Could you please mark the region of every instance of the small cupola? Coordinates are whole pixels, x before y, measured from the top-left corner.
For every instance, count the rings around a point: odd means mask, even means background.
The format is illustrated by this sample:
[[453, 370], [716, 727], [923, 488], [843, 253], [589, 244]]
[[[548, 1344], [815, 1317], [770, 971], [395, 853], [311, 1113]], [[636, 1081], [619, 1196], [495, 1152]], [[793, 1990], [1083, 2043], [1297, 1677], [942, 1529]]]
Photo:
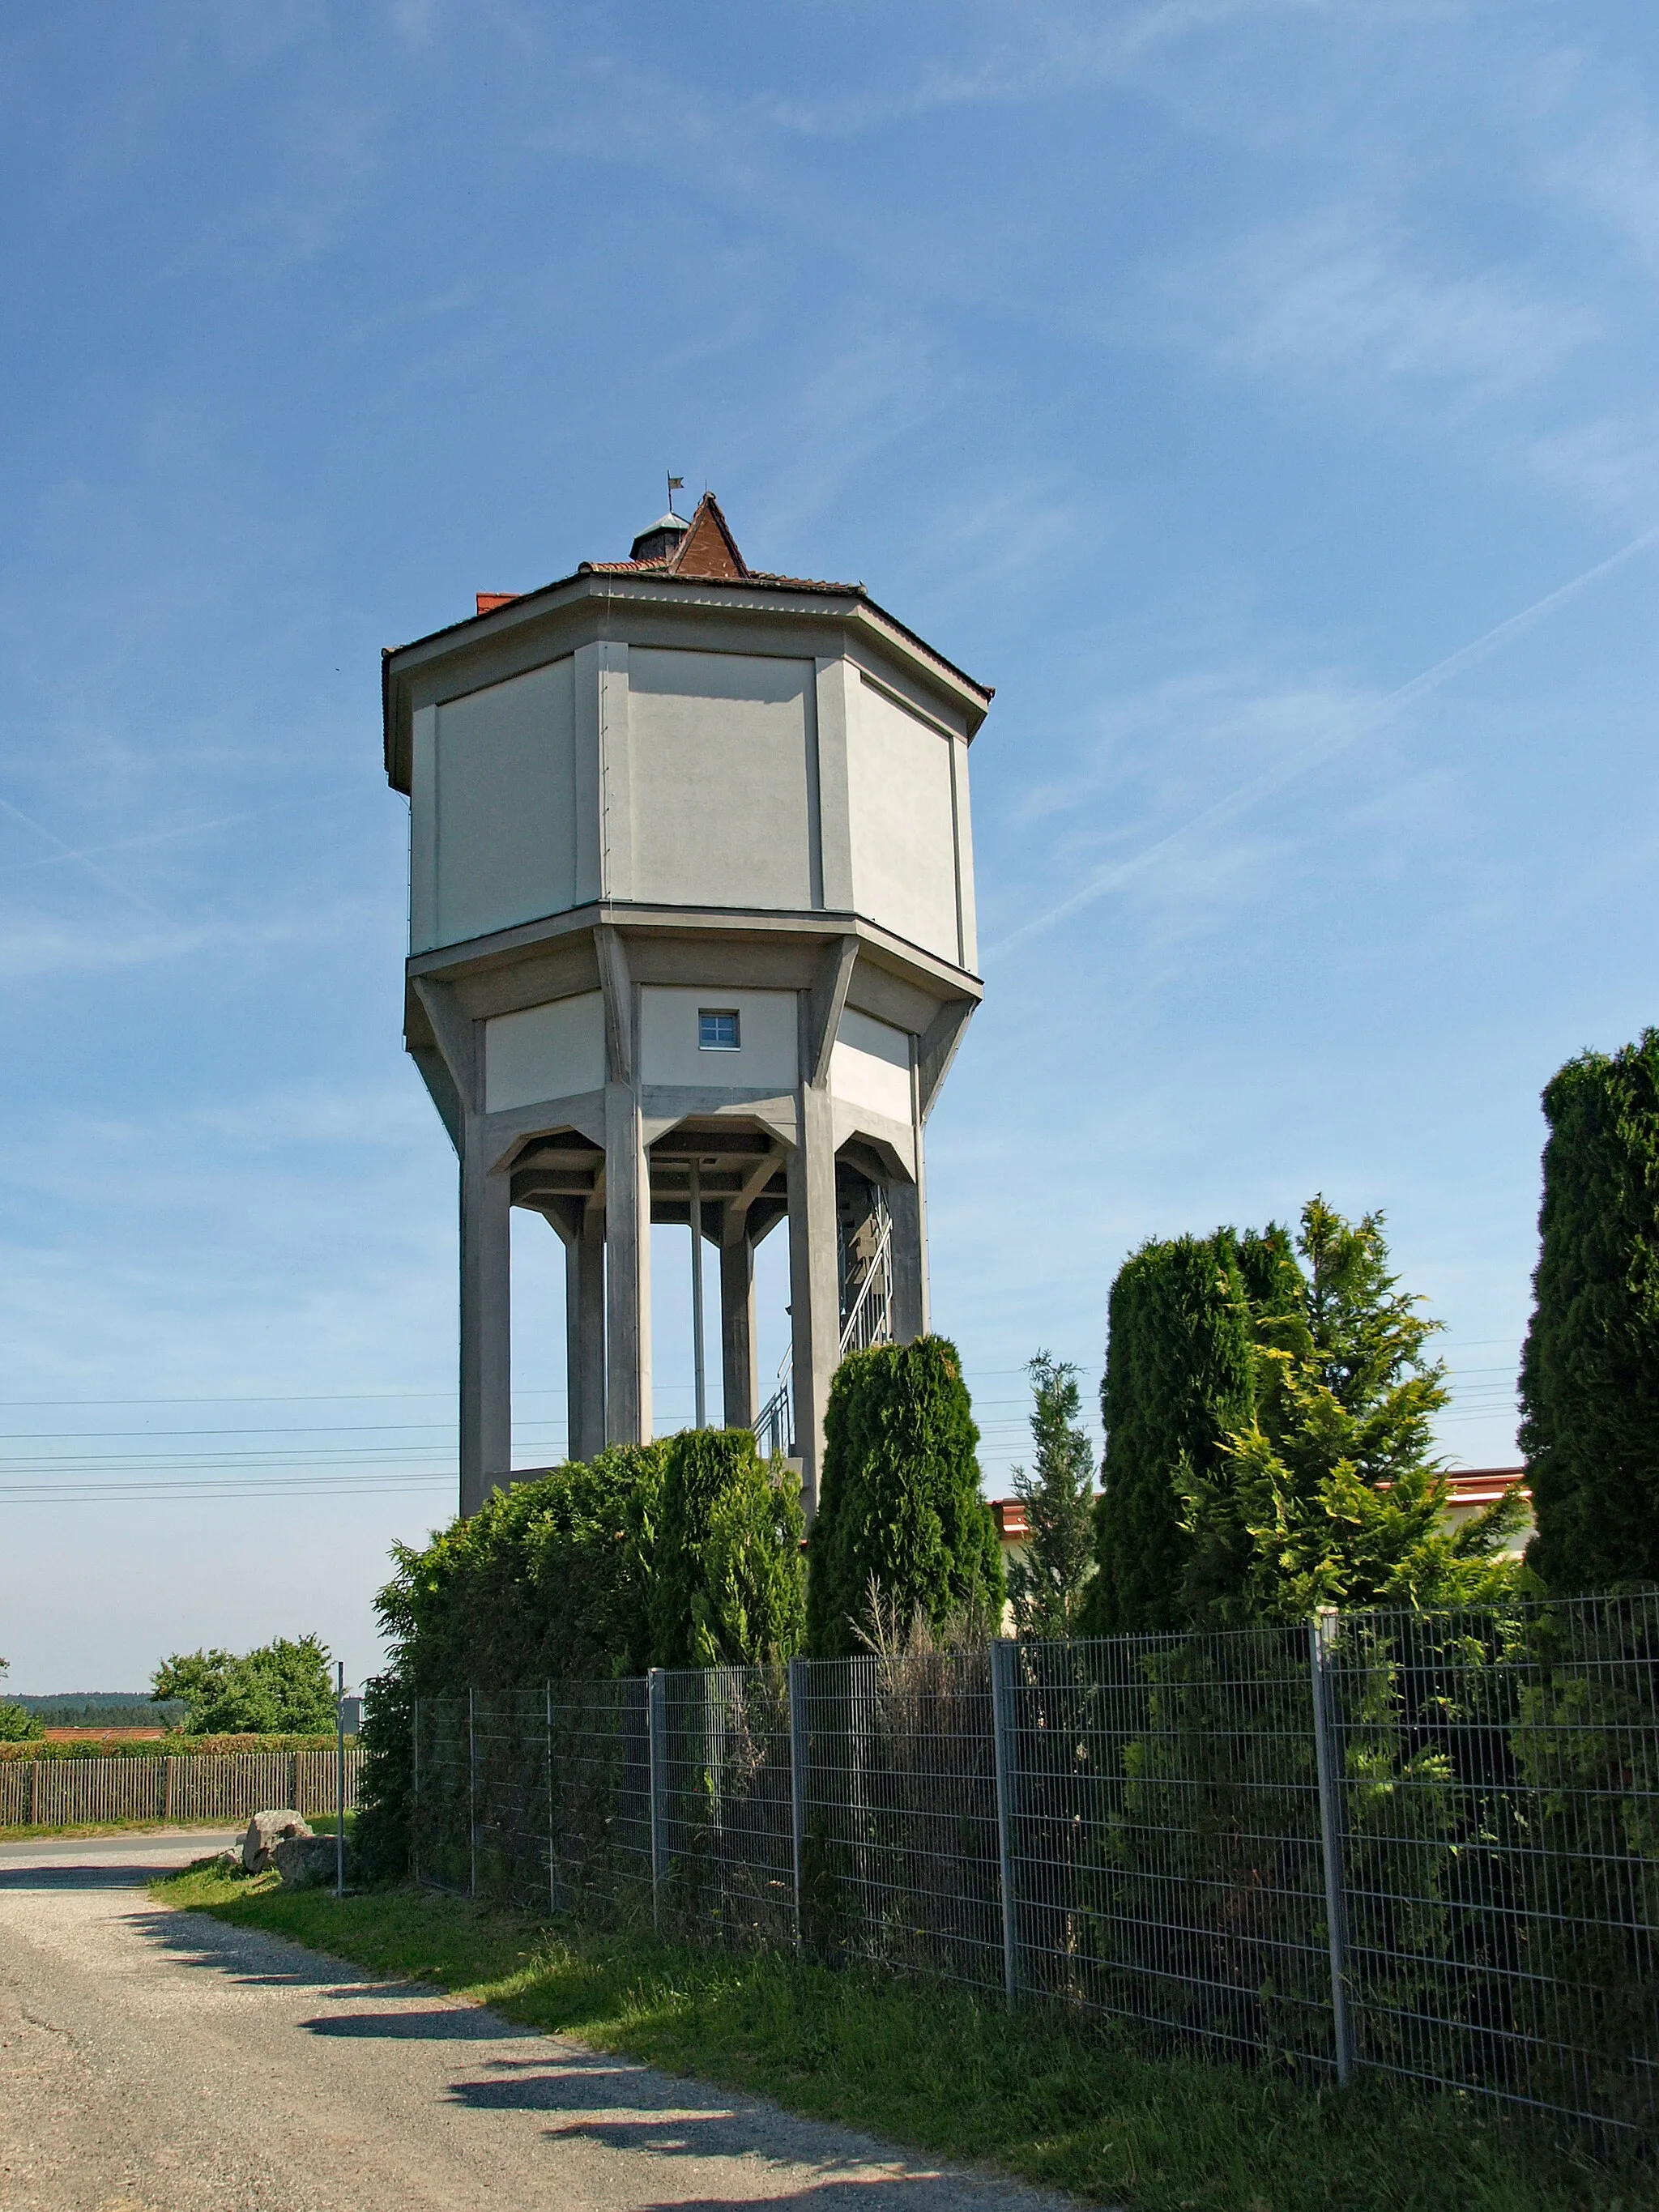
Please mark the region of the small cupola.
[[671, 509], [635, 538], [630, 551], [630, 559], [636, 562], [653, 562], [671, 557], [677, 552], [690, 526], [690, 520], [677, 514]]

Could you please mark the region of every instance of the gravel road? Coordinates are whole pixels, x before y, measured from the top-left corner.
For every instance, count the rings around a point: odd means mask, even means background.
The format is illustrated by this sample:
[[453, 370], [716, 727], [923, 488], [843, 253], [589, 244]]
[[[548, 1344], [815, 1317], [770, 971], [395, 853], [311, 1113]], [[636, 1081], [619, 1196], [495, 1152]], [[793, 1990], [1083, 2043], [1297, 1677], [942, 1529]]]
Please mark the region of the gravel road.
[[866, 2138], [523, 2030], [423, 1986], [378, 1980], [276, 1939], [158, 1906], [144, 1893], [148, 1880], [228, 1840], [195, 1832], [0, 1846], [0, 2212], [648, 2212], [648, 2208], [798, 2207], [815, 2212], [1057, 2212], [1068, 2200], [982, 2176], [947, 2171]]

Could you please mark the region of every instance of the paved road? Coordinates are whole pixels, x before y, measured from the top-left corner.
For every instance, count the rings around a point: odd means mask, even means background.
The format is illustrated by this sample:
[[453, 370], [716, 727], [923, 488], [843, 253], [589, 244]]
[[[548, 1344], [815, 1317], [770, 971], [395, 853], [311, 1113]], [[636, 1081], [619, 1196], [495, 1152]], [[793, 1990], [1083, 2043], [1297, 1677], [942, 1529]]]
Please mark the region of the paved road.
[[1056, 2212], [1065, 2200], [982, 2177], [947, 2172], [862, 2137], [516, 2028], [491, 2014], [410, 1983], [378, 1981], [276, 1939], [155, 1905], [143, 1885], [226, 1839], [195, 1832], [0, 1846], [0, 2212], [653, 2212], [653, 2208], [797, 2207], [806, 2212]]

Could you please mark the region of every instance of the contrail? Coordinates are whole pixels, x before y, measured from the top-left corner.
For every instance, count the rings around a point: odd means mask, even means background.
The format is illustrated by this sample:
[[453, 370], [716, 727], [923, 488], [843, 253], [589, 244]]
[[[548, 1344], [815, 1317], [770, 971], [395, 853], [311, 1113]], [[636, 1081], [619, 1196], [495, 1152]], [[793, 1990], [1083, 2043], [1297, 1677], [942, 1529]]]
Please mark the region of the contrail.
[[99, 867], [87, 854], [76, 849], [4, 797], [0, 795], [0, 809], [57, 848], [58, 858], [78, 862], [105, 886], [145, 911], [160, 916], [161, 909], [131, 890], [106, 871]]
[[1658, 523], [1601, 561], [1437, 662], [1382, 697], [1340, 732], [1319, 738], [1287, 760], [1206, 807], [1127, 860], [1103, 868], [1066, 899], [986, 948], [983, 958], [989, 961], [1070, 915], [1133, 878], [1176, 842], [1197, 830], [1235, 815], [1351, 744], [1419, 698], [1437, 689], [1514, 638], [1557, 607], [1659, 539]]
[[306, 798], [136, 836], [88, 848], [71, 848], [2, 799], [0, 804], [62, 848], [38, 860], [0, 864], [0, 876], [76, 862], [90, 864], [96, 856], [167, 842], [278, 813], [329, 804], [346, 795], [344, 790], [309, 795]]

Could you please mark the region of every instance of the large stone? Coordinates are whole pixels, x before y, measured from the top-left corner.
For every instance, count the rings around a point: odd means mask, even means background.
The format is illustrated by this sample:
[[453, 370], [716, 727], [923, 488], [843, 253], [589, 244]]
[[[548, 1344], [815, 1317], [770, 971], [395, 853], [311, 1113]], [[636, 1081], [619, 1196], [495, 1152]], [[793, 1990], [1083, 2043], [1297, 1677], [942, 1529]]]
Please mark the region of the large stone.
[[272, 1856], [284, 1887], [300, 1888], [318, 1886], [334, 1880], [337, 1863], [335, 1840], [331, 1838], [309, 1834], [285, 1838], [276, 1844]]
[[275, 1846], [284, 1839], [313, 1838], [314, 1832], [299, 1813], [289, 1808], [262, 1811], [253, 1815], [242, 1842], [242, 1863], [248, 1873], [264, 1872], [273, 1864]]

